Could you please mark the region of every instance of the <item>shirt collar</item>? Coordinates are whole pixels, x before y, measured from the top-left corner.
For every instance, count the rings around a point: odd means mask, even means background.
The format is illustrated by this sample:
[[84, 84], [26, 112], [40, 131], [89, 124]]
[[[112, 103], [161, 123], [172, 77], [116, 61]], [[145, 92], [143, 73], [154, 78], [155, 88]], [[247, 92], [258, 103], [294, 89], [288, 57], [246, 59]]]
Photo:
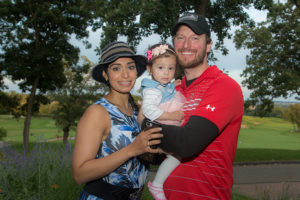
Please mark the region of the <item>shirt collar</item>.
[[188, 85], [185, 83], [187, 83], [186, 76], [184, 76], [181, 82], [181, 85], [182, 89], [187, 89], [185, 88], [190, 87], [204, 80], [205, 79], [214, 78], [221, 72], [223, 72], [219, 70], [216, 65], [212, 65], [214, 66], [211, 66], [204, 71], [199, 77], [192, 80], [188, 80], [190, 81], [193, 82]]

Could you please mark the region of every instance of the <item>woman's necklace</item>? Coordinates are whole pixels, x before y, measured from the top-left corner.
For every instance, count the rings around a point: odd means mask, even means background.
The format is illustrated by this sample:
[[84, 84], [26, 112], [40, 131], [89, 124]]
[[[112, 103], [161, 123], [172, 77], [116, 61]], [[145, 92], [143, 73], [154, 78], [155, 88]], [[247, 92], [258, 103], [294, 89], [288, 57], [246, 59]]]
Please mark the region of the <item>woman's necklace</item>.
[[119, 110], [123, 113], [128, 116], [131, 116], [133, 113], [132, 109], [130, 105], [127, 107], [123, 106], [125, 107], [122, 107], [118, 105], [113, 104], [117, 107], [118, 107]]
[[127, 107], [125, 104], [121, 106], [121, 104], [115, 102], [109, 98], [107, 100], [112, 104], [118, 108], [122, 113], [128, 116], [132, 116], [133, 112], [133, 111], [132, 107], [129, 103]]

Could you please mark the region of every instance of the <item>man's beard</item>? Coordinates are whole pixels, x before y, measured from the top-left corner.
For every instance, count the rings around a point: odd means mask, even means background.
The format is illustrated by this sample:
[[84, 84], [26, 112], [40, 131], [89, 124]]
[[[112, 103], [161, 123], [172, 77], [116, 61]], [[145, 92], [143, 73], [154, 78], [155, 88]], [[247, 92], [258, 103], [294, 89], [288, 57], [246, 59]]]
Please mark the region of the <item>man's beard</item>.
[[[177, 56], [177, 61], [181, 67], [186, 68], [193, 68], [199, 65], [203, 64], [206, 54], [206, 51], [202, 51], [201, 53], [200, 51], [200, 55], [196, 57], [196, 58], [191, 61], [187, 62], [183, 61], [178, 57], [180, 56]], [[182, 51], [181, 49], [180, 51]]]

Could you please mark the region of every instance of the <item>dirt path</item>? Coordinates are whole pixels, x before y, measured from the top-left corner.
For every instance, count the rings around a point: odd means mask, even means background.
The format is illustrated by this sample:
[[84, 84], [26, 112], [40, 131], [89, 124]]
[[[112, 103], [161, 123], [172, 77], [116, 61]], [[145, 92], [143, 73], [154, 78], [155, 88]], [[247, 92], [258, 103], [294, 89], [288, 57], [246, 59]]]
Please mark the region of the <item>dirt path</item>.
[[[61, 137], [51, 138], [53, 139], [49, 139], [45, 140], [48, 142], [55, 141], [62, 141], [63, 139], [63, 137], [59, 136]], [[74, 137], [69, 137], [68, 140], [73, 140], [76, 138]]]
[[274, 200], [283, 199], [296, 200], [300, 200], [300, 162], [294, 161], [296, 162], [269, 163], [271, 164], [258, 164], [238, 165], [234, 166], [234, 180], [233, 191], [243, 195], [257, 199], [267, 199]]

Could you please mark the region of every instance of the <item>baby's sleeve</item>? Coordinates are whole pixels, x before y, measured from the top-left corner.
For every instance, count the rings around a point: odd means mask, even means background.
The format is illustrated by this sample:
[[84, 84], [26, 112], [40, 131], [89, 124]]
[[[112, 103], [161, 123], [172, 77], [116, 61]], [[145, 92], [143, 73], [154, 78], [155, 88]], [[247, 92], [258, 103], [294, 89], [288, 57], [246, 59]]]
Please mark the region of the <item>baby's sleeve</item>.
[[144, 116], [152, 121], [158, 119], [163, 113], [164, 112], [160, 109], [158, 107], [161, 101], [162, 97], [160, 90], [153, 88], [145, 88], [143, 91], [143, 97], [142, 108], [143, 114]]

